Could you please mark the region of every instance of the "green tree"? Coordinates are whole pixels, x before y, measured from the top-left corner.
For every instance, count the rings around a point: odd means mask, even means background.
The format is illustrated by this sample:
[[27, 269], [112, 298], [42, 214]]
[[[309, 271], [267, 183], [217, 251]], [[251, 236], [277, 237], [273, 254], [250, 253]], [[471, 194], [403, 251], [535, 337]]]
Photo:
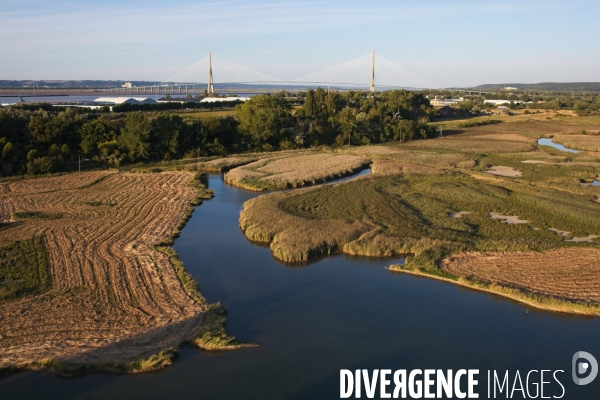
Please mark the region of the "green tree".
[[249, 144], [254, 148], [266, 142], [271, 141], [272, 146], [278, 144], [284, 133], [284, 129], [292, 125], [292, 121], [289, 107], [278, 98], [274, 96], [266, 95], [256, 96], [242, 104], [236, 106], [236, 115], [239, 121], [239, 129], [246, 139]]
[[15, 153], [15, 149], [12, 143], [11, 142], [7, 142], [3, 148], [2, 153], [2, 159], [8, 162], [12, 162], [12, 159]]
[[179, 138], [181, 134], [185, 129], [185, 123], [179, 115], [161, 114], [152, 121], [152, 126], [151, 135], [149, 141], [151, 144], [151, 153], [153, 158], [158, 159], [169, 159], [175, 156], [179, 153]]
[[149, 140], [152, 130], [151, 122], [142, 112], [133, 112], [128, 114], [126, 118], [125, 127], [121, 130], [121, 134], [118, 139], [119, 147], [123, 148], [127, 153], [131, 161], [145, 160], [149, 155], [150, 145]]
[[316, 115], [316, 111], [315, 94], [314, 90], [310, 89], [306, 94], [306, 96], [305, 101], [303, 105], [304, 114], [308, 117], [315, 117]]

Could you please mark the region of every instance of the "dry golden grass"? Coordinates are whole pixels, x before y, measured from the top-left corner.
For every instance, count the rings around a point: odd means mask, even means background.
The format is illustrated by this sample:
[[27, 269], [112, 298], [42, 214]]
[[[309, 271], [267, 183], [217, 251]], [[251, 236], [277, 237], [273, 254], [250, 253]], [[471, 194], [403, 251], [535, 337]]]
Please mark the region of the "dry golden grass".
[[422, 165], [414, 164], [398, 161], [386, 159], [376, 159], [371, 166], [371, 172], [375, 175], [388, 175], [411, 174], [441, 174], [447, 172], [443, 169]]
[[209, 110], [189, 111], [185, 110], [172, 112], [179, 115], [183, 118], [197, 118], [216, 117], [235, 116], [235, 109], [227, 109], [225, 110]]
[[[301, 261], [334, 251], [372, 256], [410, 254], [403, 270], [436, 277], [505, 296], [545, 309], [592, 314], [600, 314], [600, 267], [596, 267], [600, 252], [596, 235], [600, 235], [598, 197], [600, 188], [580, 184], [598, 175], [600, 157], [595, 153], [567, 154], [548, 148], [537, 147], [537, 138], [581, 130], [596, 131], [600, 128], [562, 122], [541, 120], [482, 126], [452, 131], [446, 137], [403, 143], [343, 148], [336, 152], [373, 159], [372, 174], [347, 183], [261, 196], [246, 203], [240, 217], [240, 226], [248, 238], [269, 243], [275, 257], [285, 261]], [[475, 254], [502, 253], [512, 268], [495, 280], [493, 271], [482, 265], [482, 275], [477, 274], [480, 263], [467, 258]], [[591, 238], [589, 243], [568, 243], [545, 228], [554, 226], [577, 231], [577, 236]], [[517, 215], [530, 224], [508, 224], [489, 218], [490, 214]], [[494, 166], [503, 166], [500, 172], [510, 172], [509, 177], [491, 175], [484, 172]], [[464, 259], [469, 273], [438, 267], [443, 258], [446, 264], [460, 269]], [[575, 286], [580, 276], [592, 280], [578, 294]], [[458, 210], [470, 211], [460, 218], [449, 218]], [[564, 257], [556, 266], [545, 268], [555, 262], [554, 257]], [[541, 164], [522, 163], [526, 160], [539, 160]], [[570, 257], [575, 267], [567, 266]]]
[[93, 171], [80, 174], [68, 174], [40, 179], [26, 179], [0, 185], [4, 190], [0, 194], [20, 194], [37, 193], [45, 191], [49, 191], [82, 188], [100, 181], [115, 172], [113, 171]]
[[8, 221], [14, 211], [37, 211], [62, 214], [62, 218], [51, 220], [29, 220], [0, 231], [0, 245], [37, 236], [43, 237], [52, 283], [50, 290], [38, 295], [0, 305], [0, 367], [29, 366], [38, 361], [50, 359], [54, 362], [72, 365], [126, 365], [176, 347], [184, 341], [192, 339], [201, 326], [206, 306], [198, 295], [194, 300], [184, 286], [167, 253], [155, 250], [154, 245], [169, 237], [189, 210], [189, 204], [198, 194], [189, 184], [194, 174], [187, 172], [170, 172], [154, 174], [92, 172], [10, 183], [0, 202], [0, 221]]
[[557, 143], [559, 143], [569, 148], [583, 151], [600, 152], [600, 135], [557, 135], [551, 140]]
[[588, 248], [566, 248], [541, 252], [481, 253], [470, 253], [454, 255], [443, 260], [440, 269], [453, 275], [471, 280], [512, 288], [536, 295], [551, 297], [578, 302], [587, 302], [600, 303], [600, 250]]
[[324, 182], [352, 174], [366, 168], [370, 163], [370, 159], [349, 155], [345, 155], [317, 152], [300, 152], [277, 157], [263, 159], [229, 171], [224, 178], [226, 183], [256, 191], [295, 188]]
[[[600, 128], [600, 119], [592, 120], [576, 117], [565, 118], [550, 120], [526, 120], [516, 121], [493, 125], [481, 126], [463, 130], [471, 135], [477, 135], [478, 133], [487, 134], [516, 134], [535, 139], [563, 133], [574, 133], [583, 130], [591, 132], [597, 132]], [[599, 121], [595, 125], [593, 121]]]
[[[461, 124], [484, 121], [491, 119], [498, 120], [512, 124], [521, 124], [542, 123], [548, 125], [559, 125], [576, 133], [579, 129], [573, 130], [577, 126], [589, 126], [593, 128], [597, 131], [600, 124], [600, 116], [578, 116], [573, 110], [562, 110], [558, 111], [552, 110], [539, 110], [539, 113], [535, 111], [530, 111], [530, 114], [525, 114], [525, 110], [513, 110], [514, 115], [506, 115], [495, 111], [494, 115], [459, 117], [437, 119], [432, 124], [435, 126], [441, 125], [445, 128], [456, 128]], [[570, 129], [565, 125], [571, 125]]]
[[246, 202], [240, 216], [240, 227], [246, 236], [251, 240], [261, 242], [270, 242], [270, 247], [275, 257], [286, 262], [306, 261], [317, 256], [330, 253], [337, 250], [346, 243], [352, 242], [364, 234], [374, 229], [374, 225], [360, 221], [348, 222], [341, 219], [331, 220], [308, 219], [292, 215], [279, 208], [279, 203], [300, 191], [278, 192], [252, 199]]
[[503, 138], [504, 135], [460, 134], [434, 139], [410, 142], [401, 145], [401, 148], [421, 150], [451, 150], [471, 153], [475, 152], [484, 153], [513, 152], [528, 152], [533, 150], [535, 146], [535, 140], [515, 134], [508, 134]]
[[260, 158], [256, 156], [249, 156], [245, 157], [241, 156], [233, 156], [231, 157], [220, 158], [204, 162], [189, 164], [185, 166], [185, 170], [192, 171], [222, 172], [245, 165], [258, 160]]

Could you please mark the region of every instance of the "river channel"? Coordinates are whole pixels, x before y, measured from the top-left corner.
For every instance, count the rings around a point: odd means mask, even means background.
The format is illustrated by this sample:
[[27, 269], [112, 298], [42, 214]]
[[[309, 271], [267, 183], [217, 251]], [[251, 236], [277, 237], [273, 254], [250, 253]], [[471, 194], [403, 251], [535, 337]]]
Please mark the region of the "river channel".
[[[530, 370], [565, 370], [557, 375], [567, 391], [565, 399], [600, 398], [600, 379], [587, 386], [576, 386], [571, 379], [571, 357], [580, 349], [600, 357], [600, 319], [542, 312], [511, 301], [433, 280], [393, 273], [384, 268], [396, 260], [335, 255], [317, 260], [307, 265], [283, 265], [272, 257], [268, 247], [249, 243], [238, 227], [239, 213], [244, 202], [261, 194], [225, 185], [221, 175], [209, 175], [209, 185], [215, 192], [215, 198], [198, 206], [174, 246], [189, 271], [199, 283], [202, 294], [211, 302], [220, 302], [228, 308], [228, 331], [239, 339], [259, 343], [260, 347], [224, 352], [210, 352], [184, 346], [172, 367], [156, 372], [136, 375], [92, 374], [66, 379], [44, 372], [21, 372], [0, 378], [0, 399], [339, 399], [339, 369], [480, 369], [479, 398], [486, 398], [487, 370], [511, 371], [511, 383], [516, 369], [524, 376]], [[561, 395], [560, 386], [551, 383], [545, 385], [545, 396]], [[548, 373], [544, 380], [555, 382]], [[522, 398], [519, 391], [513, 398]], [[531, 379], [540, 379], [535, 373]]]

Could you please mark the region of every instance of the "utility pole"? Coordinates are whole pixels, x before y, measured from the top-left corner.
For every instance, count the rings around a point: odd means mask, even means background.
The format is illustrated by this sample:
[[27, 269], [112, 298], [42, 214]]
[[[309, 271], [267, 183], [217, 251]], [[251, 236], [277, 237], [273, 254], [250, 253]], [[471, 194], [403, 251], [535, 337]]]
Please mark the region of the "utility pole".
[[442, 125], [438, 126], [440, 127], [440, 138], [443, 137], [443, 130]]
[[214, 93], [213, 79], [212, 70], [212, 63], [211, 52], [209, 52], [208, 67], [208, 86], [207, 91], [209, 95]]
[[374, 93], [375, 89], [375, 70], [374, 72], [375, 64], [375, 51], [372, 51], [372, 68], [370, 84], [370, 92]]

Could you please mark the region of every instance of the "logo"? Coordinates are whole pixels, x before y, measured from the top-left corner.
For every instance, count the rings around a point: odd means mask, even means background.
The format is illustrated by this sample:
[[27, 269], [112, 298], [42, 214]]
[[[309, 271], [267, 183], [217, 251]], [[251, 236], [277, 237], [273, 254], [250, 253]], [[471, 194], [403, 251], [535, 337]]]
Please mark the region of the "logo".
[[[580, 385], [586, 385], [592, 382], [596, 377], [598, 373], [598, 364], [596, 359], [591, 354], [584, 351], [578, 351], [573, 355], [572, 362], [572, 377], [575, 384]], [[588, 377], [581, 378], [578, 376], [584, 375], [589, 373]]]

